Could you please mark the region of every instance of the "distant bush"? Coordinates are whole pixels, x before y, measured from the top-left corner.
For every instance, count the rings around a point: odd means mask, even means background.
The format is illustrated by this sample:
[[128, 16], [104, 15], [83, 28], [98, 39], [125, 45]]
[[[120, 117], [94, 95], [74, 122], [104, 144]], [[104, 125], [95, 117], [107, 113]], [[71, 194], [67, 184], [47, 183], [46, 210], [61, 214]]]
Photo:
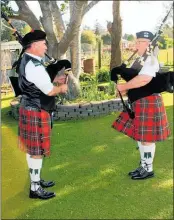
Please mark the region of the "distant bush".
[[90, 30], [84, 30], [81, 35], [81, 43], [85, 43], [93, 45], [96, 45], [96, 37], [94, 32]]
[[96, 76], [94, 75], [93, 75], [86, 73], [81, 73], [80, 78], [79, 77], [80, 82], [85, 82], [89, 81], [87, 82], [91, 81], [95, 81], [96, 80]]
[[97, 78], [97, 81], [100, 82], [109, 82], [110, 80], [110, 75], [109, 68], [105, 67], [104, 67], [100, 69], [99, 69], [96, 74]]

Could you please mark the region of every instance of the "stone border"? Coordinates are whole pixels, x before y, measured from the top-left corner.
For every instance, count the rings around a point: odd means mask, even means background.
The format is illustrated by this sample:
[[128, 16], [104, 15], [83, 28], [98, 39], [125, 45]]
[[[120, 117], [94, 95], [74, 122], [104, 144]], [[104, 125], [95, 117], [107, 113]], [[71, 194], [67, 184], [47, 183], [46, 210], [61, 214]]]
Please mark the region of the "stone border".
[[[56, 110], [54, 113], [54, 120], [62, 121], [87, 118], [88, 117], [95, 117], [103, 115], [106, 115], [113, 112], [121, 111], [123, 110], [123, 106], [120, 99], [111, 99], [113, 100], [96, 101], [92, 101], [89, 103], [79, 104], [59, 105], [56, 106]], [[124, 101], [127, 102], [127, 99]]]
[[[61, 105], [59, 104], [56, 105], [56, 110], [54, 113], [53, 117], [55, 121], [60, 121], [75, 120], [82, 119], [90, 117], [95, 117], [109, 114], [113, 112], [122, 111], [123, 109], [123, 105], [120, 99], [118, 98], [117, 99], [98, 101], [91, 101], [90, 103], [76, 104]], [[12, 100], [11, 105], [11, 116], [17, 120], [19, 117], [18, 110], [19, 112], [19, 102], [13, 102]], [[124, 98], [125, 104], [127, 101], [127, 97], [125, 100]]]

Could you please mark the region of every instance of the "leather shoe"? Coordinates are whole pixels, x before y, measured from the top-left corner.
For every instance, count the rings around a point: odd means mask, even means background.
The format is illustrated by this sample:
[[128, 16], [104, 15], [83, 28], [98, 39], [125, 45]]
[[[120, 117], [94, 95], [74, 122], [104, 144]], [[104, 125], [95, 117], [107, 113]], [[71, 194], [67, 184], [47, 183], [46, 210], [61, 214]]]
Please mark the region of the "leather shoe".
[[36, 198], [43, 199], [49, 199], [56, 196], [54, 192], [49, 192], [45, 191], [41, 186], [35, 191], [32, 191], [30, 188], [29, 198], [38, 199]]
[[51, 187], [55, 185], [55, 182], [51, 181], [45, 181], [42, 179], [41, 178], [40, 183], [41, 187], [46, 188]]
[[153, 171], [149, 172], [147, 171], [143, 168], [142, 168], [137, 175], [132, 176], [131, 178], [134, 180], [140, 180], [154, 177], [154, 172]]
[[134, 170], [129, 172], [128, 174], [129, 176], [133, 176], [138, 175], [140, 171], [143, 167], [139, 167]]

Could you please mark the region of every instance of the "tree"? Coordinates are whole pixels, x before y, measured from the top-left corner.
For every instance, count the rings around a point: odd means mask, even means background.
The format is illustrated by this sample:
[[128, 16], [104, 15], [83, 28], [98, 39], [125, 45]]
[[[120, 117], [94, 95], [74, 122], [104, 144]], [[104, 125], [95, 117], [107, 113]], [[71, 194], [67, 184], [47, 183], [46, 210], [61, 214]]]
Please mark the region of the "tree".
[[12, 15], [13, 14], [13, 10], [12, 9], [9, 5], [9, 2], [11, 1], [7, 0], [2, 0], [1, 3], [1, 11], [6, 13], [8, 15]]
[[21, 31], [23, 36], [31, 31], [31, 27], [30, 26], [26, 24], [22, 30], [23, 31]]
[[165, 24], [162, 31], [163, 31], [163, 34], [168, 36], [169, 38], [173, 38], [173, 27], [168, 24]]
[[3, 23], [1, 30], [1, 41], [14, 41], [15, 39], [16, 38], [12, 35], [12, 31], [3, 25], [6, 25], [4, 21], [2, 21], [2, 25]]
[[[12, 34], [12, 32], [9, 28], [5, 27], [6, 23], [4, 20], [0, 20], [2, 21], [1, 36], [1, 41], [10, 41], [15, 40], [15, 38]], [[9, 1], [5, 0], [7, 1], [1, 1], [1, 11], [7, 14], [8, 15], [12, 15], [13, 13], [11, 7], [9, 7]]]
[[91, 30], [86, 30], [82, 32], [81, 39], [81, 43], [85, 43], [95, 45], [96, 43], [96, 37], [93, 31]]
[[159, 41], [159, 48], [162, 49], [166, 49], [174, 47], [173, 46], [173, 38], [169, 38], [168, 35], [162, 34], [159, 38], [158, 43]]
[[[59, 59], [65, 54], [69, 47], [71, 47], [71, 57], [73, 73], [76, 78], [79, 79], [80, 71], [80, 62], [81, 64], [79, 48], [81, 36], [80, 33], [80, 29], [83, 17], [94, 5], [98, 3], [98, 1], [93, 2], [93, 1], [88, 4], [88, 0], [78, 1], [65, 1], [59, 6], [56, 1], [43, 1], [39, 0], [38, 2], [40, 6], [42, 13], [42, 17], [38, 20], [30, 9], [25, 1], [15, 1], [19, 9], [18, 11], [18, 15], [11, 16], [12, 19], [16, 19], [25, 21], [31, 28], [36, 29], [43, 29], [46, 33], [49, 44], [48, 49], [48, 54], [53, 57]], [[64, 10], [67, 3], [69, 4], [70, 14], [70, 18], [69, 22], [67, 26], [65, 26], [65, 22], [63, 21], [62, 14], [62, 10]], [[79, 87], [77, 80], [73, 89], [78, 89]]]
[[[77, 79], [79, 79], [81, 72], [81, 30], [79, 25], [79, 28], [74, 37], [72, 42], [70, 46], [71, 50], [70, 49], [71, 53], [72, 69], [74, 74]], [[99, 1], [91, 1], [88, 5], [86, 4], [83, 11], [82, 18], [87, 14], [90, 9], [96, 5]], [[73, 5], [73, 1], [70, 1], [70, 13], [72, 14]]]
[[123, 37], [123, 39], [127, 40], [127, 39], [129, 35], [130, 34], [126, 34], [126, 32]]
[[123, 39], [127, 40], [128, 41], [134, 41], [135, 40], [135, 36], [131, 34], [127, 34], [125, 33], [123, 37]]
[[127, 36], [127, 40], [130, 41], [134, 41], [135, 39], [134, 35], [131, 34]]
[[101, 37], [103, 41], [103, 44], [107, 45], [111, 45], [111, 35], [108, 33], [104, 34], [101, 36]]
[[99, 24], [98, 20], [96, 20], [95, 27], [95, 35], [99, 36], [103, 34], [104, 30], [104, 29], [100, 23]]
[[86, 24], [83, 28], [83, 30], [90, 30], [92, 29], [88, 26]]
[[122, 22], [120, 14], [120, 1], [113, 1], [113, 23], [109, 22], [108, 23], [107, 27], [109, 32], [110, 32], [111, 36], [111, 56], [110, 69], [111, 69], [115, 66], [117, 66], [121, 64], [122, 60], [121, 42], [122, 34]]

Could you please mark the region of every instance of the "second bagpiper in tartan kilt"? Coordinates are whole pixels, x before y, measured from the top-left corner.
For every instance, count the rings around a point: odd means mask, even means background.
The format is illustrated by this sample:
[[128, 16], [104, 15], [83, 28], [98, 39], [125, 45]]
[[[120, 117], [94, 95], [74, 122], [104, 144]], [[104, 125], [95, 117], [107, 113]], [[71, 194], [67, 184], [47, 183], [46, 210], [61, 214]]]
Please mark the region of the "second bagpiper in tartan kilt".
[[142, 98], [136, 101], [132, 104], [133, 111], [135, 112], [135, 118], [131, 119], [128, 114], [128, 113], [123, 111], [115, 121], [113, 122], [112, 127], [120, 132], [121, 132], [137, 141], [146, 142], [154, 142], [163, 141], [167, 139], [170, 134], [169, 123], [168, 123], [165, 109], [163, 101], [161, 96], [155, 94], [150, 96]]
[[51, 127], [51, 123], [50, 114], [47, 112], [43, 110], [39, 110], [31, 108], [21, 107], [19, 109], [19, 127], [18, 131], [19, 139], [19, 148], [23, 151], [31, 155], [42, 155], [49, 156], [50, 154], [50, 145]]

